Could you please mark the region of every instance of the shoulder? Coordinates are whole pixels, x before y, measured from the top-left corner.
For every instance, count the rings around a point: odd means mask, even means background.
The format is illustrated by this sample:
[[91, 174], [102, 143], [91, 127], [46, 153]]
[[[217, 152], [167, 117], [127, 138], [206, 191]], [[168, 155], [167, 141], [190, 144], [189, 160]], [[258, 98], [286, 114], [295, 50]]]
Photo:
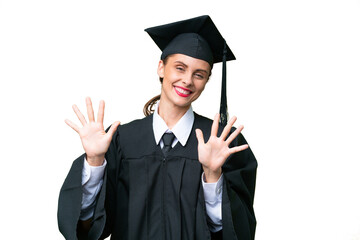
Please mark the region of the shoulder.
[[135, 145], [137, 146], [140, 144], [146, 144], [147, 141], [150, 141], [153, 135], [152, 120], [152, 115], [140, 119], [134, 120], [128, 123], [121, 125], [119, 125], [116, 132], [114, 136], [116, 139], [117, 144], [121, 145], [122, 148]]
[[[209, 137], [210, 135], [213, 122], [213, 120], [206, 117], [200, 115], [194, 112], [195, 118], [195, 123], [194, 125], [195, 129], [198, 128], [202, 130], [204, 134], [205, 137]], [[240, 133], [231, 144], [231, 146], [235, 146], [244, 144], [248, 144], [247, 143], [242, 133]], [[225, 126], [223, 126], [219, 124], [218, 127], [218, 131], [217, 135], [220, 136]], [[233, 126], [232, 125], [229, 135], [237, 129]]]
[[139, 119], [138, 119], [122, 125], [118, 126], [116, 133], [113, 137], [114, 143], [117, 147], [121, 154], [123, 158], [139, 158], [150, 153], [154, 150], [154, 146], [156, 146], [155, 140], [153, 132], [152, 121], [152, 115]]
[[[117, 129], [116, 132], [116, 134], [122, 133], [122, 134], [130, 131], [131, 132], [135, 130], [142, 129], [152, 125], [152, 115], [139, 119], [137, 119], [125, 124], [120, 124]], [[106, 129], [106, 132], [110, 129], [111, 125]]]
[[[117, 128], [116, 132], [113, 136], [113, 141], [114, 139], [117, 143], [118, 142], [125, 137], [127, 139], [136, 139], [140, 137], [141, 138], [144, 133], [149, 133], [147, 132], [152, 131], [152, 115], [139, 119], [137, 119], [125, 124], [120, 124]], [[106, 133], [110, 129], [111, 125], [106, 129]]]
[[195, 123], [199, 124], [200, 125], [212, 125], [213, 120], [210, 119], [204, 116], [200, 115], [195, 112], [194, 113]]
[[137, 119], [125, 124], [119, 126], [117, 130], [119, 133], [124, 134], [131, 132], [142, 130], [146, 128], [152, 127], [152, 115], [139, 119]]
[[[202, 130], [204, 134], [205, 135], [203, 136], [208, 135], [210, 136], [211, 128], [212, 128], [213, 120], [198, 114], [194, 112], [195, 119], [194, 126], [196, 128], [198, 128]], [[218, 128], [218, 135], [221, 134], [221, 133], [223, 129], [223, 125], [222, 127], [219, 123]]]

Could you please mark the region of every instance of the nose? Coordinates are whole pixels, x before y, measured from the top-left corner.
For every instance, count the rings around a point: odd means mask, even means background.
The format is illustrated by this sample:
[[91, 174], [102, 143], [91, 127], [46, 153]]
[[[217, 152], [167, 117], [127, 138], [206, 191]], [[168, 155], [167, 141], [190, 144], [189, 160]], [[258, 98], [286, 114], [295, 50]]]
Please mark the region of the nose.
[[191, 86], [193, 82], [193, 77], [191, 73], [188, 73], [184, 75], [182, 81], [185, 85], [186, 86]]

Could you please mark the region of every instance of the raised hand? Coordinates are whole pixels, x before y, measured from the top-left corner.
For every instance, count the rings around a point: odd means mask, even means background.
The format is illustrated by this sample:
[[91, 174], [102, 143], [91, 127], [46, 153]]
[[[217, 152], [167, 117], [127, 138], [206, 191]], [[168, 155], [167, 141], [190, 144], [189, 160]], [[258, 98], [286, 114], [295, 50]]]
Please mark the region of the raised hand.
[[104, 160], [105, 154], [109, 147], [112, 137], [120, 123], [119, 121], [114, 122], [107, 133], [104, 130], [103, 124], [105, 103], [103, 100], [100, 101], [98, 113], [97, 117], [97, 121], [95, 121], [94, 113], [91, 100], [88, 96], [86, 100], [87, 111], [89, 122], [87, 122], [84, 116], [75, 104], [73, 105], [73, 109], [75, 113], [80, 121], [83, 127], [81, 128], [66, 118], [65, 123], [76, 131], [79, 135], [81, 139], [82, 144], [85, 151], [87, 160], [89, 164], [94, 166], [98, 166], [102, 165]]
[[249, 146], [246, 144], [230, 148], [229, 149], [229, 144], [239, 135], [243, 128], [243, 126], [239, 126], [228, 138], [226, 138], [230, 132], [231, 129], [237, 118], [233, 116], [225, 127], [220, 137], [217, 137], [219, 119], [220, 115], [216, 113], [212, 126], [211, 131], [211, 135], [207, 143], [205, 143], [202, 131], [200, 129], [196, 129], [196, 136], [198, 140], [198, 152], [199, 162], [202, 164], [205, 175], [206, 181], [210, 183], [218, 180], [221, 175], [221, 168], [224, 163], [228, 157], [232, 154], [246, 149]]

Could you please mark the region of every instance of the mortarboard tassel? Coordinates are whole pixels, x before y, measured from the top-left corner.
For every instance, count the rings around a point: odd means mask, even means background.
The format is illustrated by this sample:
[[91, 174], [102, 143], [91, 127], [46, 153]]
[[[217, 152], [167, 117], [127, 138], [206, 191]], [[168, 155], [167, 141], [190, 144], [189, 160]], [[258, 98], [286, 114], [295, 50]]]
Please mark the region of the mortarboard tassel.
[[222, 74], [222, 85], [221, 94], [220, 113], [220, 125], [225, 126], [227, 123], [228, 114], [227, 110], [227, 106], [226, 87], [226, 69], [227, 51], [227, 45], [225, 39], [224, 41], [223, 58], [223, 62], [222, 67], [223, 65]]

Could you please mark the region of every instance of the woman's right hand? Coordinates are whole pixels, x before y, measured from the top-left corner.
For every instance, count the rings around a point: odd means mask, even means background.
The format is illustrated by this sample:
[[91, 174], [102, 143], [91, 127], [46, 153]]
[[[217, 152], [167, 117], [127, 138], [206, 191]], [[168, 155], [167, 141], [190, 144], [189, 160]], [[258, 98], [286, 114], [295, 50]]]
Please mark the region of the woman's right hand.
[[86, 158], [89, 164], [93, 166], [98, 166], [102, 165], [107, 151], [109, 147], [112, 137], [120, 123], [119, 121], [114, 122], [111, 126], [108, 132], [105, 132], [103, 124], [105, 103], [103, 100], [100, 101], [98, 113], [97, 117], [97, 121], [95, 121], [93, 109], [91, 99], [87, 96], [86, 101], [87, 111], [89, 122], [87, 122], [84, 116], [80, 111], [76, 105], [73, 105], [73, 109], [75, 113], [80, 121], [83, 127], [81, 129], [75, 124], [66, 118], [65, 123], [77, 132], [81, 138], [82, 144], [86, 154]]

